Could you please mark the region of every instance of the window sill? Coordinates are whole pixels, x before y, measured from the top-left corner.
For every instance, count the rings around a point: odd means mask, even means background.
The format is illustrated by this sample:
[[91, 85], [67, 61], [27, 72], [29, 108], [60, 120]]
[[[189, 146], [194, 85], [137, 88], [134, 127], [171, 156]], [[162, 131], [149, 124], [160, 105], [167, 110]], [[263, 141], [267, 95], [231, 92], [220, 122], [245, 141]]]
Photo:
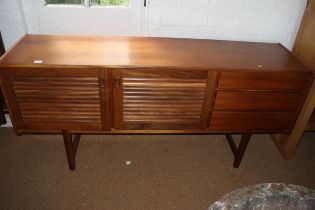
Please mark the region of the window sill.
[[63, 4], [65, 5], [61, 4], [48, 4], [43, 6], [46, 8], [84, 8], [101, 9], [128, 9], [131, 7], [127, 6], [102, 6], [98, 5], [92, 6], [87, 7], [83, 5], [77, 5]]
[[116, 9], [116, 8], [119, 9], [127, 9], [130, 7], [128, 6], [104, 6], [98, 5], [94, 5], [89, 7], [89, 8], [93, 8], [100, 9], [98, 8], [104, 9], [102, 8]]
[[64, 4], [66, 5], [58, 4], [46, 4], [48, 5], [44, 5], [44, 7], [49, 8], [87, 8], [83, 5], [76, 5]]

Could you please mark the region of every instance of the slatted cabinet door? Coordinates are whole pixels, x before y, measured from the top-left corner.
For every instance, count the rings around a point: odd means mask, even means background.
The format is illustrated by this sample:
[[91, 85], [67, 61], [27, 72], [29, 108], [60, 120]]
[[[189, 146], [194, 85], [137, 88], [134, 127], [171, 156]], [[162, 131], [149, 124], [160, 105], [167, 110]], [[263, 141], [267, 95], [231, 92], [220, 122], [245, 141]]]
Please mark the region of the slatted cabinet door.
[[34, 130], [59, 131], [63, 129], [74, 130], [102, 130], [108, 127], [102, 114], [105, 114], [106, 103], [102, 103], [106, 100], [105, 82], [106, 78], [102, 75], [100, 70], [96, 69], [68, 68], [66, 69], [50, 68], [10, 68], [5, 71], [6, 78], [5, 85], [7, 100], [16, 107], [12, 112], [16, 120], [17, 128], [23, 131]]
[[212, 104], [217, 72], [199, 71], [188, 71], [166, 70], [162, 71], [146, 70], [126, 70], [113, 70], [114, 122], [115, 129], [119, 130], [123, 129], [132, 130], [175, 130], [198, 129], [204, 129], [207, 127], [211, 104]]

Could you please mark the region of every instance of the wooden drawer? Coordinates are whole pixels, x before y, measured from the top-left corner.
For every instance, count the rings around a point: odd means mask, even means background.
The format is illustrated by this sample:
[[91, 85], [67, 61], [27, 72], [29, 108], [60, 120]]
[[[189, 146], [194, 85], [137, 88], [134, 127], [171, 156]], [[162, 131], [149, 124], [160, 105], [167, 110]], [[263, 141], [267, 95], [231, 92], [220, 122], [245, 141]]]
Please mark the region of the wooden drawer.
[[293, 73], [269, 73], [265, 71], [259, 72], [221, 72], [218, 88], [219, 89], [247, 90], [270, 90], [293, 91], [303, 91], [310, 83], [312, 78], [309, 74], [297, 73], [299, 74]]
[[303, 93], [290, 93], [272, 92], [268, 92], [262, 91], [264, 92], [242, 91], [218, 91], [217, 94], [215, 103], [214, 110], [243, 110], [252, 111], [256, 110], [275, 111], [296, 111], [301, 103], [304, 97]]
[[295, 112], [240, 112], [218, 111], [213, 111], [212, 118], [210, 124], [210, 130], [217, 131], [243, 131], [241, 132], [248, 131], [265, 131], [269, 130], [280, 131], [286, 131], [290, 129], [295, 118]]

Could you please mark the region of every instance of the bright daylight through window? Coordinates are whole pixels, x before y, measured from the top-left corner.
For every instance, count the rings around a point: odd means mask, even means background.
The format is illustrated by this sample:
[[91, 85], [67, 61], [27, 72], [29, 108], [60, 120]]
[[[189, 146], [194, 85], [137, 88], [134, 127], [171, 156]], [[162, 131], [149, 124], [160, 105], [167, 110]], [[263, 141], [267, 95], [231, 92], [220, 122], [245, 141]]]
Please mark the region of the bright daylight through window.
[[129, 2], [129, 0], [51, 0], [46, 0], [46, 4], [51, 4], [58, 5], [56, 4], [67, 5], [86, 5], [85, 3], [85, 1], [87, 1], [88, 4], [87, 5], [94, 6], [128, 6]]

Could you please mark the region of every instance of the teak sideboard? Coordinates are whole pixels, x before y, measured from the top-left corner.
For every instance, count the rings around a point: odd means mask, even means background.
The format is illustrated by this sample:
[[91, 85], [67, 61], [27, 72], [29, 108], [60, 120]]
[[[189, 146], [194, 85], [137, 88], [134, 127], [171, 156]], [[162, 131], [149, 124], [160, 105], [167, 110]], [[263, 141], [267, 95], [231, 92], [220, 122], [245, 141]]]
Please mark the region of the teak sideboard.
[[[221, 133], [226, 135], [234, 155], [234, 166], [238, 168], [252, 133], [289, 133], [304, 102], [314, 74], [298, 61], [292, 54], [279, 44], [164, 38], [68, 36], [26, 35], [0, 59], [1, 87], [17, 134], [34, 133], [62, 133], [70, 169], [75, 169], [75, 157], [81, 134], [98, 133], [110, 134], [117, 133], [131, 134], [138, 133], [178, 134], [205, 133]], [[234, 143], [231, 133], [243, 134], [239, 146]]]

